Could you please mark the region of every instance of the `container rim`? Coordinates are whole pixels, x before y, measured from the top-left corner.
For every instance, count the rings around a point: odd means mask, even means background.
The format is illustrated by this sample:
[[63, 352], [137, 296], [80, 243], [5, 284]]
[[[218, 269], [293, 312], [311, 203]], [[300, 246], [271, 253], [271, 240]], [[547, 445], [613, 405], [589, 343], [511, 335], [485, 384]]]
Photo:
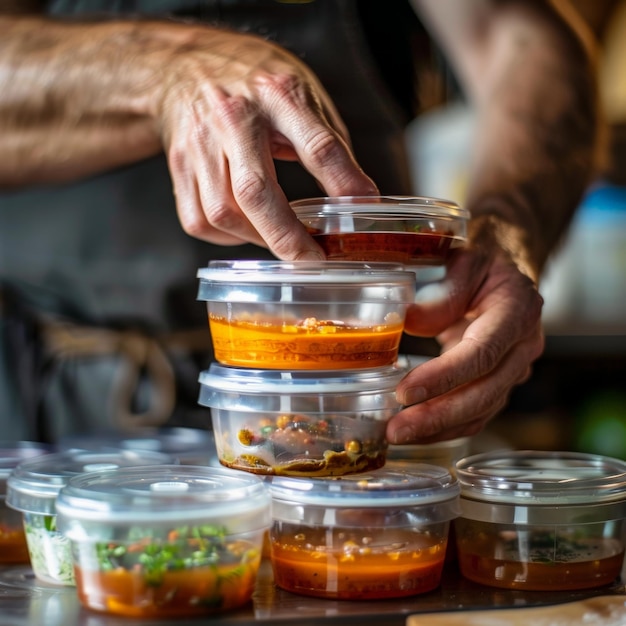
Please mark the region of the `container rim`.
[[383, 368], [376, 368], [357, 370], [266, 370], [226, 366], [215, 362], [206, 370], [200, 372], [199, 381], [201, 388], [210, 390], [219, 395], [233, 393], [238, 395], [291, 394], [296, 395], [328, 393], [333, 394], [394, 392], [397, 385], [405, 374], [409, 371], [403, 364], [399, 363]]
[[211, 260], [207, 266], [197, 270], [197, 276], [202, 284], [225, 283], [234, 285], [242, 283], [251, 284], [291, 285], [298, 284], [332, 284], [343, 283], [373, 285], [389, 283], [414, 286], [416, 274], [399, 263], [383, 262], [334, 261], [291, 261], [269, 260], [228, 260]]
[[60, 530], [82, 523], [90, 526], [148, 524], [156, 526], [199, 522], [208, 523], [233, 518], [239, 527], [250, 531], [268, 526], [269, 518], [270, 498], [263, 480], [257, 475], [211, 466], [171, 465], [122, 468], [97, 475], [93, 473], [73, 477], [59, 492], [57, 503], [58, 523]]
[[271, 476], [266, 478], [269, 491], [273, 501], [293, 504], [295, 506], [327, 507], [334, 508], [366, 508], [411, 507], [431, 505], [457, 501], [460, 493], [458, 482], [446, 469], [438, 466], [416, 463], [410, 468], [399, 469], [386, 467], [366, 473], [336, 477], [302, 479], [301, 477]]
[[565, 451], [497, 450], [465, 457], [456, 463], [456, 473], [461, 486], [462, 497], [477, 501], [525, 505], [553, 505], [558, 506], [626, 502], [626, 461], [595, 454]]
[[72, 449], [39, 456], [19, 463], [8, 477], [6, 503], [8, 507], [28, 513], [51, 515], [55, 513], [56, 500], [60, 491], [74, 476], [91, 473], [102, 475], [120, 468], [130, 466], [149, 466], [175, 463], [176, 459], [171, 455], [155, 451], [126, 449], [110, 450], [92, 450]]
[[466, 220], [470, 217], [469, 211], [453, 201], [441, 198], [422, 196], [396, 195], [383, 195], [381, 196], [343, 196], [311, 197], [292, 201], [290, 205], [299, 219], [335, 215], [378, 215], [380, 219], [393, 219], [402, 218], [406, 219], [424, 217], [448, 217]]

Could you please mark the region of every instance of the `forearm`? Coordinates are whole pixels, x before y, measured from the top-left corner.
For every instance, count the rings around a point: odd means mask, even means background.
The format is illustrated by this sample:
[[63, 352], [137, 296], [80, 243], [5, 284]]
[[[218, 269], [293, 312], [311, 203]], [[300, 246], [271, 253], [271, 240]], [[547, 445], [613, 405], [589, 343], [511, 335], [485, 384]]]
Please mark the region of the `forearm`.
[[0, 17], [0, 148], [4, 157], [0, 163], [0, 185], [11, 186], [31, 182], [70, 179], [148, 155], [158, 150], [156, 135], [140, 102], [141, 78], [130, 72], [123, 72], [122, 40], [134, 36], [132, 23], [121, 29], [110, 24], [91, 25], [64, 24], [32, 17]]
[[541, 2], [487, 2], [481, 4], [488, 9], [481, 24], [461, 35], [461, 39], [453, 42], [443, 39], [443, 45], [449, 49], [477, 116], [473, 160], [466, 206], [472, 211], [471, 239], [476, 243], [495, 237], [501, 246], [507, 249], [522, 271], [537, 280], [552, 249], [563, 233], [586, 187], [596, 173], [601, 162], [603, 132], [598, 103], [593, 52], [588, 44], [572, 30], [565, 28], [552, 8]]
[[125, 164], [159, 153], [162, 148], [155, 107], [159, 101], [158, 92], [163, 66], [185, 45], [188, 32], [173, 24], [125, 21], [85, 22], [61, 22], [30, 17], [6, 17], [0, 17], [0, 150], [3, 157], [0, 161], [0, 186], [18, 186], [26, 183], [69, 180]]

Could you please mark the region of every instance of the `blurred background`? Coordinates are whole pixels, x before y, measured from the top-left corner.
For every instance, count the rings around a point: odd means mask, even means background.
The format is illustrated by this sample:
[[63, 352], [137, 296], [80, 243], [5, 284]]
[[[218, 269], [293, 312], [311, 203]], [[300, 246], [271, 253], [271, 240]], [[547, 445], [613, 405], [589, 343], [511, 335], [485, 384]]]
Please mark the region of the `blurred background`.
[[[532, 379], [515, 390], [508, 408], [474, 443], [477, 450], [502, 444], [521, 449], [574, 450], [599, 453], [626, 459], [626, 38], [626, 0], [572, 0], [572, 4], [596, 35], [600, 46], [600, 83], [603, 108], [610, 127], [610, 160], [606, 169], [590, 187], [560, 248], [550, 261], [540, 288], [545, 299], [544, 322], [547, 342], [544, 355], [536, 362]], [[421, 69], [420, 84], [424, 86], [424, 93], [417, 96], [422, 110], [407, 130], [407, 144], [414, 171], [414, 193], [447, 198], [463, 204], [468, 174], [468, 152], [471, 141], [472, 112], [460, 97], [454, 78], [434, 50]]]

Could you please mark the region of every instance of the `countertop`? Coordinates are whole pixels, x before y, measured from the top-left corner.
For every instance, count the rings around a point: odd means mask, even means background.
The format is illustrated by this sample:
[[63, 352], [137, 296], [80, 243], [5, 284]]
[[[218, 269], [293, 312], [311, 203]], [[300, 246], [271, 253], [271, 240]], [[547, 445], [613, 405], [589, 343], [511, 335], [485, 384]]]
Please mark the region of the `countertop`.
[[[591, 590], [551, 592], [530, 592], [496, 589], [472, 583], [460, 576], [455, 562], [447, 562], [440, 588], [432, 592], [400, 600], [370, 601], [336, 601], [308, 598], [280, 590], [274, 586], [270, 563], [264, 560], [260, 571], [253, 600], [245, 607], [231, 613], [184, 620], [185, 623], [212, 624], [223, 626], [278, 624], [282, 626], [304, 626], [323, 623], [329, 626], [336, 624], [367, 626], [373, 624], [389, 626], [404, 626], [418, 623], [413, 616], [438, 614], [441, 619], [447, 611], [452, 624], [470, 623], [458, 620], [463, 612], [468, 612], [466, 618], [482, 610], [505, 609], [501, 615], [512, 614], [508, 609], [520, 609], [544, 607], [603, 597], [617, 598], [626, 592], [624, 572], [620, 578], [610, 585]], [[56, 586], [38, 581], [29, 566], [0, 567], [0, 626], [7, 626], [152, 626], [168, 626], [179, 623], [175, 620], [140, 620], [100, 614], [81, 607], [74, 588]], [[594, 626], [622, 626], [626, 621], [615, 621], [614, 614], [610, 621], [593, 620]], [[551, 621], [538, 621], [534, 618], [530, 621], [537, 626], [546, 626], [558, 623]], [[513, 622], [503, 621], [496, 622], [503, 626]], [[626, 606], [616, 599], [616, 605]], [[585, 622], [559, 622], [568, 624]]]

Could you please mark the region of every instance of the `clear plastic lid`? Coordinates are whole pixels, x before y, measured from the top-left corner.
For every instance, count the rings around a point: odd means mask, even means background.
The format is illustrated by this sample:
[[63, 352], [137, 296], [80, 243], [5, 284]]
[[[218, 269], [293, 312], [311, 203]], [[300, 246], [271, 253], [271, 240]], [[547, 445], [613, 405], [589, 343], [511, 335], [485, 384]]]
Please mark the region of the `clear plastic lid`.
[[469, 517], [486, 521], [533, 523], [568, 523], [575, 519], [589, 522], [626, 517], [626, 462], [599, 455], [574, 452], [529, 451], [525, 450], [514, 451], [506, 450], [489, 452], [466, 457], [457, 463], [456, 470], [461, 489], [463, 513]]
[[213, 524], [227, 527], [230, 534], [268, 528], [270, 521], [270, 497], [264, 482], [255, 475], [223, 468], [177, 465], [144, 467], [127, 467], [100, 474], [87, 474], [73, 477], [60, 491], [57, 501], [57, 526], [61, 532], [75, 539], [105, 540], [111, 537], [111, 527], [145, 526], [157, 529], [161, 527], [169, 528], [189, 524]]
[[170, 464], [176, 461], [170, 455], [149, 451], [129, 450], [107, 451], [91, 451], [75, 449], [62, 452], [57, 452], [21, 462], [15, 468], [7, 480], [7, 505], [23, 512], [47, 515], [55, 515], [55, 501], [60, 490], [73, 476], [89, 472], [101, 473], [124, 467]]
[[375, 215], [377, 220], [387, 220], [406, 219], [425, 216], [434, 218], [447, 217], [468, 220], [470, 215], [468, 210], [449, 200], [437, 198], [414, 196], [348, 196], [344, 197], [329, 197], [309, 198], [293, 201], [291, 206], [295, 213], [300, 219], [342, 214], [354, 216], [357, 214], [367, 216]]
[[[448, 521], [458, 515], [459, 486], [456, 480], [445, 468], [426, 464], [414, 464], [410, 467], [391, 463], [381, 469], [360, 474], [337, 477], [302, 479], [282, 476], [274, 476], [266, 478], [272, 500], [273, 519], [292, 522], [302, 522], [317, 517], [314, 510], [379, 509], [389, 512], [400, 509], [410, 511], [416, 520], [432, 522]], [[361, 524], [356, 517], [354, 523]]]
[[412, 300], [415, 287], [415, 273], [404, 270], [402, 264], [381, 262], [375, 263], [342, 261], [294, 262], [271, 260], [213, 260], [207, 267], [198, 269], [197, 276], [200, 280], [197, 300], [237, 302], [290, 301], [295, 297], [287, 288], [301, 286], [346, 285], [380, 288], [368, 290], [368, 297], [383, 300], [389, 299], [388, 287], [402, 287], [404, 298], [408, 301]]
[[395, 393], [395, 388], [407, 371], [401, 364], [366, 370], [298, 370], [292, 371], [237, 368], [212, 363], [209, 369], [201, 372], [199, 378], [201, 389], [199, 401], [201, 405], [219, 408], [234, 408], [232, 401], [232, 394], [238, 394], [237, 409], [247, 406], [247, 397], [257, 406], [255, 398], [262, 395], [294, 396], [328, 394], [362, 394]]
[[50, 452], [50, 447], [43, 443], [23, 441], [17, 442], [6, 442], [0, 441], [0, 497], [6, 493], [6, 482], [13, 469], [20, 463], [26, 460], [37, 457]]

